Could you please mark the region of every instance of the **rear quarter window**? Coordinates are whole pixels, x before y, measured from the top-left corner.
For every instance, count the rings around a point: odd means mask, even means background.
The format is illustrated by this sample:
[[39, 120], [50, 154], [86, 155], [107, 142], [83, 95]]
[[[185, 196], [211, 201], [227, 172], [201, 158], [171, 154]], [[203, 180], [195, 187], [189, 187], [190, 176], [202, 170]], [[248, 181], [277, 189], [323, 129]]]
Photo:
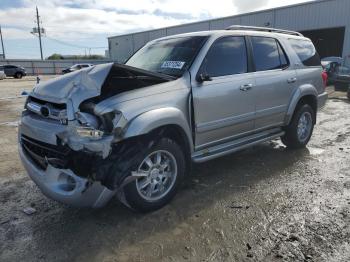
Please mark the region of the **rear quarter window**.
[[316, 50], [312, 42], [308, 40], [298, 39], [289, 39], [289, 42], [301, 61], [305, 66], [321, 66], [321, 63], [319, 55]]
[[288, 60], [282, 48], [275, 38], [255, 36], [251, 38], [255, 67], [256, 71], [265, 71], [270, 70], [281, 69], [286, 68], [289, 64]]

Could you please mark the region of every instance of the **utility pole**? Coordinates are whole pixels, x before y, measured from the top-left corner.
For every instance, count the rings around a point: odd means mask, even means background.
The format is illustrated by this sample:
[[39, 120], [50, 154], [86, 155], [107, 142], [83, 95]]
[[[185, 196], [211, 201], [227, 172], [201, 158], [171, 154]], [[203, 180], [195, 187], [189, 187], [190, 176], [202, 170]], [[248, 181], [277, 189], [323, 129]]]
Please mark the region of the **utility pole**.
[[2, 34], [1, 25], [0, 26], [0, 36], [1, 40], [2, 50], [3, 59], [7, 58], [5, 56], [5, 51], [4, 47]]
[[42, 61], [43, 59], [42, 44], [41, 39], [41, 35], [40, 22], [40, 18], [38, 10], [38, 8], [36, 5], [36, 10], [37, 26], [39, 38], [40, 49], [41, 59]]

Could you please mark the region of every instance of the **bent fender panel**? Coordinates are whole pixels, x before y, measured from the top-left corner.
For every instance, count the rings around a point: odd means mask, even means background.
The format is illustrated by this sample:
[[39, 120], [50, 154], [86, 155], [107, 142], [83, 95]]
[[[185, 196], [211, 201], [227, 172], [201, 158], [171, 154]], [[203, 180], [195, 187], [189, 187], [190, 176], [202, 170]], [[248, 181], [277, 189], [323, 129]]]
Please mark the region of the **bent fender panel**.
[[301, 98], [305, 96], [310, 95], [315, 96], [316, 99], [318, 95], [317, 89], [312, 85], [310, 84], [306, 84], [298, 87], [294, 93], [290, 101], [288, 108], [287, 113], [285, 117], [285, 125], [288, 125], [290, 122], [294, 113], [296, 107]]
[[124, 139], [127, 138], [147, 134], [153, 130], [160, 127], [168, 125], [176, 125], [182, 128], [186, 134], [186, 136], [190, 145], [191, 153], [193, 150], [193, 144], [190, 127], [188, 121], [184, 115], [179, 109], [172, 107], [167, 107], [165, 108], [161, 108], [148, 111], [138, 116], [132, 120], [127, 128], [125, 133], [123, 136]]

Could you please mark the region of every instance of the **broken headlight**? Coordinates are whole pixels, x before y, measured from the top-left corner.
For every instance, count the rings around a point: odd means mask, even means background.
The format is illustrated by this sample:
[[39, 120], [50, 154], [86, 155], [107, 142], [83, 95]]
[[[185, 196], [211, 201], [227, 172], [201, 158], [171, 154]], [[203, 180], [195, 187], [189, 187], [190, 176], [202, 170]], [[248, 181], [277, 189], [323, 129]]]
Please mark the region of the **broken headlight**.
[[82, 137], [86, 137], [92, 139], [98, 139], [102, 138], [102, 137], [104, 133], [103, 131], [99, 130], [89, 127], [82, 126], [78, 126], [76, 130], [79, 136]]
[[104, 134], [103, 130], [99, 130], [99, 120], [93, 115], [88, 113], [82, 112], [77, 112], [76, 114], [76, 118], [78, 122], [80, 125], [76, 127], [76, 131], [77, 133], [80, 137], [84, 137], [92, 139], [101, 139]]

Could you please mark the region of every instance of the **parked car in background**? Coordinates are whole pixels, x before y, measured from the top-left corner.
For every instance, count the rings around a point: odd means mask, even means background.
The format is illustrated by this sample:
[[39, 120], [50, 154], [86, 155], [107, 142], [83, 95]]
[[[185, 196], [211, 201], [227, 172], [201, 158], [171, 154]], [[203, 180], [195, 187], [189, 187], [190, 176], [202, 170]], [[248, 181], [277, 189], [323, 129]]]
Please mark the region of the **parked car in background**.
[[323, 68], [327, 75], [327, 85], [333, 85], [336, 77], [335, 70], [336, 72], [336, 67], [340, 66], [341, 65], [337, 62], [333, 61], [322, 61], [321, 63]]
[[327, 74], [327, 77], [323, 75], [323, 79], [325, 80], [326, 78], [327, 85], [332, 85], [333, 83], [335, 91], [338, 91], [347, 92], [347, 96], [350, 101], [350, 68], [342, 65], [342, 59], [340, 58], [334, 57], [336, 58], [331, 61], [327, 61], [328, 59], [321, 62], [325, 73]]
[[12, 77], [20, 79], [21, 78], [24, 76], [26, 76], [26, 72], [25, 68], [21, 66], [11, 65], [0, 65], [0, 71], [4, 71], [5, 75], [8, 77]]
[[321, 62], [323, 63], [324, 62], [335, 62], [339, 64], [343, 64], [344, 60], [342, 57], [338, 57], [333, 56], [329, 57], [326, 57], [322, 58]]
[[94, 65], [92, 64], [76, 64], [68, 68], [62, 70], [63, 75], [64, 74], [72, 72], [85, 68], [91, 67]]
[[327, 97], [321, 76], [322, 72], [321, 61], [311, 40], [296, 32], [267, 28], [233, 26], [225, 30], [197, 32], [171, 36], [151, 41], [133, 55], [124, 65], [113, 63], [98, 65], [38, 84], [28, 96], [19, 126], [19, 151], [22, 162], [29, 175], [45, 195], [58, 201], [75, 206], [102, 207], [115, 195], [127, 206], [142, 212], [155, 210], [165, 205], [173, 198], [190, 170], [191, 162], [204, 162], [279, 137], [288, 148], [304, 148], [310, 140], [316, 120], [318, 109], [325, 105]]
[[4, 72], [5, 71], [0, 70], [0, 80], [2, 80], [6, 78], [6, 76]]
[[337, 66], [334, 75], [334, 85], [335, 91], [341, 91], [346, 92], [349, 90], [350, 84], [350, 68], [345, 66]]

